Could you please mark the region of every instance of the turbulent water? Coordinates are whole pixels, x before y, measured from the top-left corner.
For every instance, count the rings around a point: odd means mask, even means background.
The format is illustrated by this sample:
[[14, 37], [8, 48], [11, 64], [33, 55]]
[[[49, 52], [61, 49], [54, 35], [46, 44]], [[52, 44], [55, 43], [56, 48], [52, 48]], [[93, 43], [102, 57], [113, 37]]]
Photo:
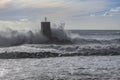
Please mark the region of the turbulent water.
[[[17, 57], [26, 57], [31, 56], [29, 53], [34, 53], [34, 55], [32, 54], [33, 57], [38, 57], [38, 58], [42, 56], [43, 57], [49, 57], [66, 56], [84, 55], [119, 55], [120, 53], [120, 31], [118, 30], [65, 30], [62, 28], [52, 28], [52, 36], [56, 37], [60, 40], [53, 43], [53, 42], [48, 44], [49, 39], [43, 35], [40, 31], [41, 30], [33, 31], [18, 31], [10, 29], [6, 29], [2, 31], [0, 31], [0, 54], [2, 58], [10, 53], [11, 53], [9, 57], [11, 57], [11, 55], [13, 55], [12, 57], [16, 57], [16, 53], [22, 55], [23, 56], [18, 56], [17, 54]], [[62, 39], [65, 42], [63, 43], [59, 43]], [[69, 43], [66, 41], [64, 40], [68, 40], [72, 43]], [[42, 54], [38, 56], [38, 54]], [[45, 53], [47, 54], [44, 54]], [[25, 55], [26, 53], [26, 56]]]
[[0, 59], [0, 80], [120, 80], [120, 57], [118, 56], [81, 56], [77, 57], [68, 57], [54, 58], [36, 59], [4, 59]]
[[[52, 28], [52, 36], [58, 38], [60, 40], [67, 40], [71, 41], [72, 44], [81, 44], [85, 45], [86, 44], [119, 44], [120, 42], [120, 30], [65, 30], [62, 28]], [[0, 30], [0, 47], [5, 47], [18, 45], [25, 44], [47, 44], [46, 42], [50, 40], [39, 31], [41, 30], [29, 30], [25, 31], [24, 29], [24, 31], [20, 30], [19, 32], [19, 30], [15, 30], [8, 28], [7, 28], [3, 30]], [[64, 42], [65, 45], [68, 42]], [[58, 43], [60, 42], [56, 42], [56, 44]], [[50, 44], [52, 44], [51, 42]]]
[[76, 39], [76, 42], [82, 44], [92, 44], [90, 43], [99, 44], [103, 44], [101, 43], [106, 44], [119, 44], [120, 42], [120, 30], [72, 30], [73, 33], [75, 33], [79, 34], [79, 39]]
[[[43, 35], [40, 31], [41, 30], [20, 31], [9, 29], [1, 30], [0, 31], [0, 80], [118, 80], [120, 79], [119, 75], [120, 71], [120, 67], [119, 62], [120, 64], [120, 60], [119, 56], [114, 56], [116, 55], [120, 55], [120, 31], [118, 30], [65, 30], [62, 28], [53, 28], [52, 31], [52, 35], [58, 39], [55, 43], [51, 42], [48, 43], [49, 39]], [[105, 56], [91, 56], [93, 55], [107, 55]], [[66, 56], [75, 56], [73, 57], [64, 57]], [[45, 58], [43, 59], [35, 59], [37, 58]], [[63, 39], [64, 43], [58, 41], [62, 41]], [[66, 42], [68, 41], [72, 42], [70, 43]], [[85, 55], [86, 56], [81, 56], [81, 55]], [[53, 57], [51, 58], [47, 58], [49, 57]], [[54, 57], [58, 57], [57, 58], [53, 58]], [[79, 57], [74, 57], [77, 56]]]

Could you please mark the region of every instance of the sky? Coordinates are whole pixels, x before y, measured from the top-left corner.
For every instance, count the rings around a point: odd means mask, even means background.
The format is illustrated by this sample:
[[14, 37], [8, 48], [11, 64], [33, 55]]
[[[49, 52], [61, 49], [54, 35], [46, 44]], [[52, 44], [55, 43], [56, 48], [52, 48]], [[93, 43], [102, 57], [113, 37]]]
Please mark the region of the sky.
[[87, 29], [107, 30], [120, 30], [120, 0], [0, 0], [0, 27], [13, 27], [14, 29], [19, 28], [23, 28], [23, 29], [27, 28], [27, 26], [35, 27], [39, 27], [40, 23], [40, 22], [44, 20], [44, 17], [47, 17], [49, 21], [50, 21], [54, 24], [55, 22], [56, 24], [65, 23], [66, 25], [65, 29], [82, 29], [80, 30]]

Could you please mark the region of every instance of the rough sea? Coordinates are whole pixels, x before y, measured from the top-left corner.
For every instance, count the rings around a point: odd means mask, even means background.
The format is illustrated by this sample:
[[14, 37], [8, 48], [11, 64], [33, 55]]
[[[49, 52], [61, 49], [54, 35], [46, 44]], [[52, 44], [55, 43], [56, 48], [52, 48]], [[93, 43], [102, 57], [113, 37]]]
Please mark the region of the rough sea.
[[[22, 52], [23, 54], [25, 51], [26, 55], [28, 53], [33, 53], [33, 52], [37, 54], [42, 53], [44, 56], [44, 52], [48, 53], [46, 54], [49, 58], [49, 54], [51, 54], [53, 57], [55, 54], [55, 58], [57, 56], [65, 56], [88, 55], [119, 55], [120, 53], [120, 30], [65, 30], [61, 28], [55, 28], [57, 29], [52, 29], [52, 34], [53, 36], [58, 38], [60, 40], [58, 41], [53, 42], [55, 43], [49, 41], [39, 30], [37, 31], [17, 31], [8, 29], [7, 31], [0, 31], [0, 53], [7, 54], [11, 53], [12, 54], [18, 53]], [[59, 42], [59, 41], [63, 40], [65, 42], [61, 43]], [[69, 40], [72, 43], [68, 43]], [[66, 39], [68, 41], [65, 41]]]
[[18, 31], [10, 29], [1, 30], [0, 33], [0, 80], [120, 80], [120, 30], [65, 30], [61, 28], [55, 28], [57, 29], [52, 29], [52, 33], [54, 37], [56, 37], [60, 40], [68, 40], [72, 42], [73, 43], [69, 43], [64, 41], [64, 43], [54, 42], [56, 43], [47, 43], [49, 40], [42, 34], [41, 34], [39, 30], [37, 31]]

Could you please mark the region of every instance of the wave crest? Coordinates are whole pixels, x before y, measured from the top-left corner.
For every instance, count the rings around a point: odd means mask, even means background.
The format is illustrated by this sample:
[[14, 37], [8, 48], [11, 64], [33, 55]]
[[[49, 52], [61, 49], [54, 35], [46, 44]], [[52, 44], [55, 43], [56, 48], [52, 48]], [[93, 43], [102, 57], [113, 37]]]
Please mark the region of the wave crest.
[[23, 44], [47, 44], [49, 41], [49, 45], [51, 42], [51, 44], [55, 42], [56, 44], [62, 42], [60, 43], [67, 44], [69, 43], [72, 44], [70, 43], [75, 44], [116, 44], [120, 43], [120, 38], [105, 40], [92, 39], [88, 38], [87, 39], [83, 38], [82, 38], [80, 34], [74, 33], [70, 31], [64, 30], [64, 28], [58, 27], [54, 28], [52, 28], [52, 36], [56, 38], [55, 39], [57, 38], [56, 42], [55, 40], [51, 41], [45, 36], [39, 31], [41, 30], [36, 30], [30, 31], [32, 30], [27, 31], [23, 31], [13, 30], [11, 28], [7, 28], [2, 31], [0, 31], [0, 47], [11, 46]]

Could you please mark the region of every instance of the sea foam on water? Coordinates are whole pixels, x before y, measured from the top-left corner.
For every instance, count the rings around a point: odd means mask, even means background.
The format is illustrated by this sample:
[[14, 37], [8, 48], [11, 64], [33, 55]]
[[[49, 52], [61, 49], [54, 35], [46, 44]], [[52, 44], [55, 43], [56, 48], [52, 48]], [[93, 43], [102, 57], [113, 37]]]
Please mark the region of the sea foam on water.
[[[120, 42], [120, 35], [119, 37], [118, 32], [114, 32], [114, 33], [112, 32], [108, 34], [108, 32], [103, 33], [105, 34], [102, 33], [102, 34], [98, 32], [97, 34], [95, 33], [96, 34], [91, 33], [93, 34], [89, 33], [88, 35], [87, 31], [85, 35], [84, 35], [80, 33], [75, 33], [74, 31], [66, 30], [65, 31], [64, 26], [60, 26], [62, 25], [50, 28], [53, 30], [51, 30], [52, 32], [52, 36], [57, 38], [58, 40], [58, 42], [57, 41], [55, 42], [56, 44], [59, 43], [59, 41], [64, 40], [72, 41], [71, 42], [71, 44], [78, 44], [82, 45], [87, 44], [119, 44]], [[0, 31], [0, 47], [4, 47], [13, 46], [25, 44], [48, 44], [46, 43], [50, 40], [47, 37], [42, 34], [40, 29], [36, 29], [30, 30], [31, 29], [25, 30], [18, 30], [20, 29], [15, 30], [14, 28], [6, 27], [4, 28], [3, 26]], [[68, 43], [66, 42], [68, 41], [64, 41], [64, 44]], [[107, 37], [107, 39], [105, 39], [103, 38]], [[116, 35], [118, 37], [115, 37]], [[53, 43], [48, 43], [51, 44]], [[111, 37], [109, 37], [110, 35]], [[112, 37], [113, 35], [114, 37]]]
[[[64, 26], [57, 26], [51, 28], [52, 33], [52, 37], [56, 37], [55, 40], [57, 37], [57, 41], [54, 43], [49, 40], [49, 38], [48, 38], [42, 34], [40, 29], [36, 29], [30, 30], [32, 29], [25, 30], [27, 29], [23, 30], [16, 29], [9, 27], [3, 27], [0, 31], [0, 50], [1, 56], [9, 58], [11, 55], [15, 58], [30, 57], [35, 57], [39, 58], [44, 57], [50, 57], [67, 56], [84, 55], [119, 55], [120, 51], [120, 36], [118, 35], [120, 31], [92, 31], [92, 33], [89, 31], [85, 31], [84, 30], [84, 34], [82, 33], [83, 31], [67, 30], [64, 29]], [[58, 42], [60, 41], [63, 41], [63, 43]], [[68, 41], [71, 41], [71, 43], [68, 43]], [[10, 56], [6, 56], [7, 55], [8, 55]], [[10, 52], [10, 55], [9, 54]]]

